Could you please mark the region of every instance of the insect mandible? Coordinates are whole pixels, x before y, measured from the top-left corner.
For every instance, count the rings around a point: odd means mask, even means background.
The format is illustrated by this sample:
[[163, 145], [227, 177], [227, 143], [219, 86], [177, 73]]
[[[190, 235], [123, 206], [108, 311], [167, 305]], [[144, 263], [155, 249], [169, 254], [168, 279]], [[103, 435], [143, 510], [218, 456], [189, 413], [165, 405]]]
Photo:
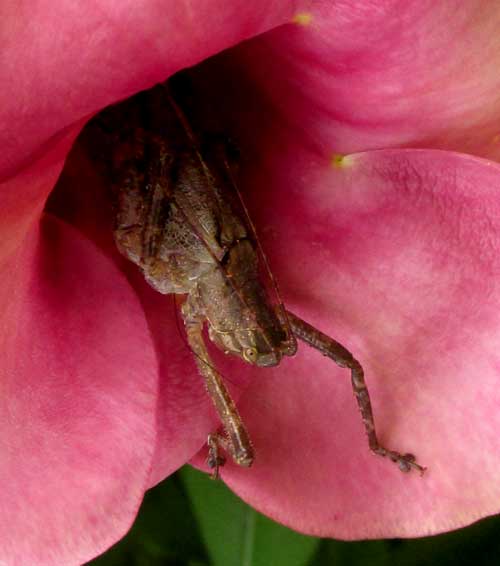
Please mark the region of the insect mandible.
[[199, 371], [221, 420], [223, 432], [209, 434], [207, 463], [216, 478], [227, 454], [239, 465], [247, 467], [254, 461], [255, 453], [247, 430], [220, 374], [210, 358], [203, 336], [203, 327], [207, 324], [209, 339], [225, 353], [238, 356], [247, 363], [262, 367], [277, 366], [284, 356], [294, 356], [298, 339], [351, 372], [352, 387], [362, 418], [371, 451], [396, 463], [403, 472], [425, 470], [411, 454], [388, 449], [378, 441], [371, 404], [362, 366], [345, 347], [286, 309], [280, 299], [275, 306], [261, 281], [259, 262], [268, 263], [260, 249], [253, 225], [241, 201], [238, 211], [234, 205], [235, 187], [230, 144], [220, 136], [194, 133], [170, 86], [167, 82], [106, 110], [97, 118], [112, 146], [110, 167], [116, 214], [114, 235], [119, 251], [139, 267], [149, 284], [160, 293], [186, 296], [181, 309], [188, 343]]

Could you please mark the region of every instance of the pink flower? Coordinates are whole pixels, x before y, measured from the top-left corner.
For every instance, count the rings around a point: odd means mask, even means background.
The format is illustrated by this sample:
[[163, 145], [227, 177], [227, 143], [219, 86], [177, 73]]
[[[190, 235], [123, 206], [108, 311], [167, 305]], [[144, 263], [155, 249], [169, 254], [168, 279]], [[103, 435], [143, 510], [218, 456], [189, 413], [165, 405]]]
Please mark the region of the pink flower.
[[[429, 470], [425, 477], [401, 474], [394, 465], [370, 455], [346, 373], [306, 347], [275, 370], [258, 370], [226, 358], [220, 366], [243, 393], [240, 406], [258, 454], [251, 471], [228, 464], [222, 477], [236, 492], [262, 512], [303, 532], [342, 538], [425, 535], [459, 527], [499, 510], [500, 298], [500, 177], [498, 39], [499, 10], [496, 2], [371, 2], [202, 2], [195, 3], [102, 1], [88, 5], [63, 2], [11, 3], [4, 8], [1, 42], [1, 264], [0, 477], [3, 485], [0, 516], [0, 561], [10, 565], [80, 564], [101, 552], [127, 532], [146, 489], [192, 458], [218, 424], [192, 360], [179, 338], [171, 300], [154, 293], [112, 247], [109, 212], [99, 178], [85, 155], [76, 149], [62, 181], [42, 214], [71, 145], [89, 115], [247, 38], [253, 38], [204, 64], [198, 71], [199, 82], [219, 104], [244, 153], [240, 181], [289, 308], [348, 345], [365, 365], [380, 437], [390, 447], [415, 452]], [[337, 160], [332, 156], [365, 151]]]

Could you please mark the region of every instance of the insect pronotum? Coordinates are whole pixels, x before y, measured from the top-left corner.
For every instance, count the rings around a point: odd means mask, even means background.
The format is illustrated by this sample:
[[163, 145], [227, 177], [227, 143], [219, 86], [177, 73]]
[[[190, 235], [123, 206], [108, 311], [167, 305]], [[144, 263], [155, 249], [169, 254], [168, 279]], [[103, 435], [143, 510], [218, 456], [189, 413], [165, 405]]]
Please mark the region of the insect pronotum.
[[376, 433], [373, 414], [362, 366], [345, 347], [286, 309], [280, 299], [273, 306], [261, 280], [259, 262], [264, 263], [277, 292], [277, 288], [234, 180], [230, 145], [221, 137], [193, 131], [168, 82], [111, 108], [97, 118], [96, 123], [107, 139], [111, 154], [109, 166], [116, 210], [114, 237], [120, 252], [139, 267], [149, 284], [160, 293], [185, 296], [181, 309], [189, 347], [222, 423], [222, 431], [209, 435], [207, 463], [216, 478], [227, 454], [239, 465], [249, 467], [256, 458], [250, 437], [224, 382], [209, 356], [202, 332], [206, 323], [210, 340], [226, 353], [237, 355], [248, 363], [262, 367], [278, 365], [283, 356], [293, 356], [297, 349], [297, 338], [341, 366], [350, 370], [353, 391], [364, 423], [370, 450], [395, 462], [404, 473], [414, 469], [425, 472], [413, 455], [388, 449], [380, 444]]

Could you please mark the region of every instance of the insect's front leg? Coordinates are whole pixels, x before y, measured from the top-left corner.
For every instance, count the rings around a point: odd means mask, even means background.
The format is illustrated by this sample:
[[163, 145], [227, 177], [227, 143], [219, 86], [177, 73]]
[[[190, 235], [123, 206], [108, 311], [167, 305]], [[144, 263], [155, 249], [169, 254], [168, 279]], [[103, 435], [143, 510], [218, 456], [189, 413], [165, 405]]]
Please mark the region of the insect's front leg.
[[244, 425], [234, 402], [231, 397], [222, 377], [215, 368], [209, 356], [202, 334], [203, 326], [202, 320], [193, 308], [189, 298], [184, 304], [182, 310], [188, 342], [193, 353], [199, 371], [204, 379], [207, 390], [215, 406], [223, 426], [226, 436], [216, 433], [208, 436], [208, 446], [209, 454], [206, 463], [214, 470], [212, 478], [218, 478], [219, 467], [223, 465], [225, 460], [220, 451], [222, 449], [231, 455], [234, 461], [240, 466], [249, 467], [254, 459], [254, 451], [247, 431]]
[[356, 398], [368, 439], [370, 449], [376, 454], [389, 458], [398, 465], [401, 471], [408, 472], [413, 468], [417, 470], [422, 474], [426, 468], [421, 466], [417, 463], [414, 455], [409, 453], [403, 454], [396, 451], [387, 449], [380, 444], [377, 437], [369, 393], [365, 382], [363, 369], [361, 365], [344, 346], [318, 330], [292, 313], [287, 311], [290, 325], [295, 336], [334, 361], [337, 365], [350, 369], [353, 392]]

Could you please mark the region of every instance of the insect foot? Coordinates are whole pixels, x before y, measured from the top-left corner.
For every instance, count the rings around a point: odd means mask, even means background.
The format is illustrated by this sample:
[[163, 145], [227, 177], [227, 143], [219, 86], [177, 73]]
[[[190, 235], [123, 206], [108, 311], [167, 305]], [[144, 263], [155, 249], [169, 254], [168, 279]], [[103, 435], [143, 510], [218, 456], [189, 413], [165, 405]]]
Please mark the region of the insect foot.
[[225, 465], [226, 459], [220, 452], [220, 442], [218, 434], [210, 434], [207, 439], [208, 453], [207, 457], [206, 462], [209, 468], [213, 470], [211, 475], [211, 479], [216, 480], [219, 478], [219, 468]]
[[396, 463], [401, 471], [405, 473], [409, 473], [413, 469], [417, 470], [422, 476], [428, 468], [420, 465], [416, 462], [416, 457], [410, 453], [402, 454], [398, 452], [394, 451], [388, 450], [380, 446], [376, 448], [371, 448], [374, 454], [389, 458], [392, 462]]
[[219, 468], [225, 465], [226, 459], [221, 453], [222, 449], [231, 456], [235, 463], [243, 467], [250, 467], [254, 460], [254, 455], [253, 448], [249, 440], [245, 435], [245, 442], [241, 445], [237, 442], [231, 439], [231, 437], [227, 438], [220, 434], [216, 433], [209, 435], [207, 440], [208, 454], [206, 461], [209, 468], [213, 470], [211, 478], [215, 480], [219, 478]]

